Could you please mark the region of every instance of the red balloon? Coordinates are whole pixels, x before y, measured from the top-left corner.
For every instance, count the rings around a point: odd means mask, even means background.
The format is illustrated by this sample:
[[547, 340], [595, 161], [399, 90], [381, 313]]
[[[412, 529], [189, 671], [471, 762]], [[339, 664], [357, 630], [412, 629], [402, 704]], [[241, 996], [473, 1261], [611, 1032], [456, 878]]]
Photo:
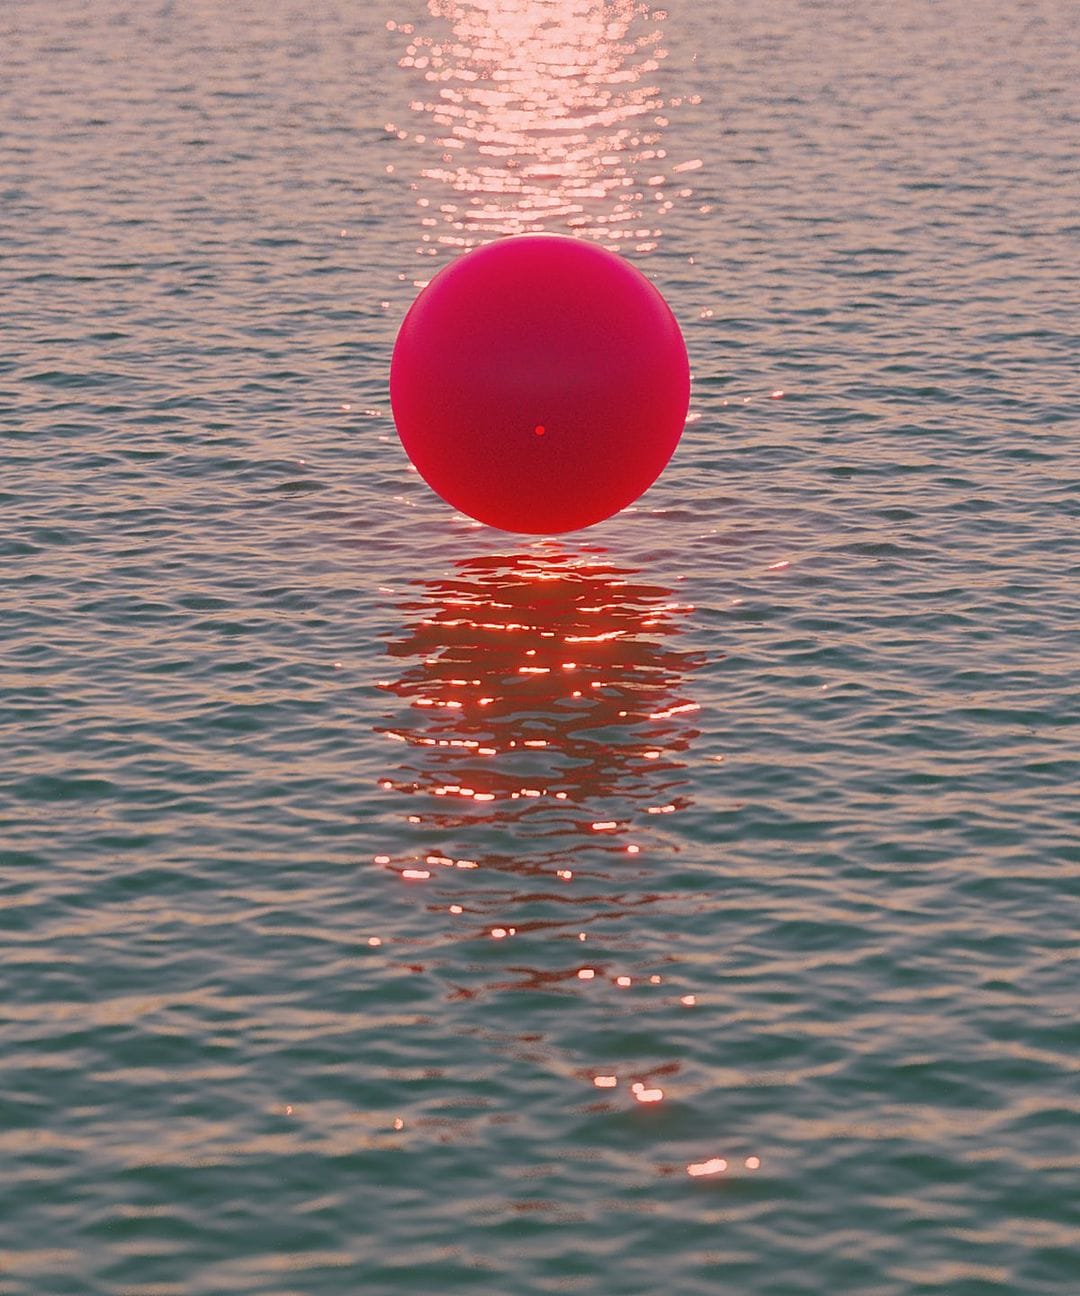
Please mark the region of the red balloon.
[[548, 535], [589, 526], [618, 512], [639, 497], [659, 476], [678, 444], [687, 414], [690, 379], [686, 348], [676, 320], [660, 292], [630, 263], [590, 242], [556, 235], [526, 235], [504, 239], [472, 250], [442, 269], [416, 298], [399, 329], [390, 369], [391, 404], [401, 443], [421, 476], [450, 506], [495, 528]]

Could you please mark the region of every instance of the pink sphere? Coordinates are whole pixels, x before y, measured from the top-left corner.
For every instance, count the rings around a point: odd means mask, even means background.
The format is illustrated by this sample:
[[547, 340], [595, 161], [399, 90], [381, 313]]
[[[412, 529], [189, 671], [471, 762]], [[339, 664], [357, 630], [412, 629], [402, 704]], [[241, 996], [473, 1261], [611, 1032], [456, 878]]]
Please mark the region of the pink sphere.
[[508, 531], [543, 534], [571, 531], [604, 520], [636, 500], [660, 475], [678, 444], [687, 414], [690, 380], [686, 348], [676, 320], [659, 291], [639, 271], [617, 255], [586, 241], [554, 235], [526, 235], [501, 240], [470, 251], [442, 269], [418, 295], [399, 329], [391, 364], [390, 395], [397, 430], [407, 455], [427, 484], [452, 507], [486, 524]]

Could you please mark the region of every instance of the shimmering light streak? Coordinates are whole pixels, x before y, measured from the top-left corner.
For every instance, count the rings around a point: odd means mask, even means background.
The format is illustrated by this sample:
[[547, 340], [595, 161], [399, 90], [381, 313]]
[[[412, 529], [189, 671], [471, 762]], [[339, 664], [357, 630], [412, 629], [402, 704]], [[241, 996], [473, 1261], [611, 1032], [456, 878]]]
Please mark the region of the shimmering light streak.
[[[656, 247], [667, 212], [692, 194], [681, 177], [701, 167], [701, 158], [674, 161], [663, 143], [668, 109], [682, 106], [682, 96], [666, 101], [654, 81], [664, 57], [660, 27], [667, 13], [630, 0], [429, 0], [428, 8], [436, 23], [429, 34], [415, 32], [411, 24], [393, 25], [408, 38], [399, 64], [423, 79], [424, 87], [409, 107], [424, 120], [421, 132], [411, 132], [387, 122], [387, 134], [414, 141], [425, 149], [417, 201], [421, 216], [420, 255], [435, 255], [440, 245], [462, 249], [497, 236], [528, 232], [577, 232], [616, 248], [627, 246], [644, 253]], [[541, 437], [548, 429], [537, 423], [533, 432]]]
[[687, 1171], [690, 1176], [706, 1176], [724, 1172], [728, 1168], [728, 1163], [725, 1159], [717, 1157], [698, 1163], [692, 1163], [687, 1166]]
[[684, 703], [650, 715], [649, 718], [655, 720], [668, 718], [680, 714], [695, 711], [700, 709], [699, 705], [695, 703]]
[[615, 630], [607, 633], [592, 635], [567, 635], [564, 641], [567, 643], [598, 643], [609, 642], [622, 636], [623, 631], [619, 630]]

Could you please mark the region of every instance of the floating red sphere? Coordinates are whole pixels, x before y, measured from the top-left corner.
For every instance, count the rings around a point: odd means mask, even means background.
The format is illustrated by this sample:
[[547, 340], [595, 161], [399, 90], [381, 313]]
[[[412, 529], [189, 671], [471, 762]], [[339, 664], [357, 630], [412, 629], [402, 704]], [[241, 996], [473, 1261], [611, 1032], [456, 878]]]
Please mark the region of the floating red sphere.
[[405, 452], [427, 484], [452, 507], [487, 524], [507, 531], [546, 534], [575, 530], [606, 519], [636, 500], [658, 477], [678, 445], [690, 400], [687, 347], [672, 313], [656, 287], [624, 259], [592, 243], [556, 235], [525, 235], [505, 239], [474, 249], [443, 268], [419, 294], [401, 325], [392, 357], [390, 384], [392, 411]]

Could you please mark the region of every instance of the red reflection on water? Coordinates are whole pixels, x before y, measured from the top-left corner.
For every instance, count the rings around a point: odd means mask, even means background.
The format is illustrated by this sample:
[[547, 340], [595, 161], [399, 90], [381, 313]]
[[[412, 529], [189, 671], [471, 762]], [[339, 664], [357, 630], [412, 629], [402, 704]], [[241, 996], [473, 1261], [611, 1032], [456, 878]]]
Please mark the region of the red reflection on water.
[[[557, 940], [572, 939], [578, 952], [587, 925], [665, 901], [659, 860], [681, 848], [666, 819], [690, 803], [683, 756], [695, 736], [695, 704], [685, 695], [686, 677], [702, 659], [674, 645], [685, 609], [669, 589], [607, 559], [599, 548], [564, 554], [545, 540], [528, 552], [459, 560], [445, 576], [418, 580], [404, 607], [405, 625], [386, 647], [401, 671], [378, 684], [396, 703], [381, 731], [394, 762], [377, 781], [386, 794], [401, 797], [401, 827], [376, 861], [421, 889], [433, 913], [456, 916], [445, 938], [501, 945], [514, 961], [483, 981], [487, 991], [526, 990], [626, 995], [661, 983], [659, 975], [630, 977], [625, 966], [583, 962]], [[473, 997], [476, 989], [456, 985], [451, 997]], [[515, 911], [541, 904], [540, 915]]]
[[[668, 589], [591, 554], [552, 557], [538, 552], [460, 560], [452, 575], [417, 582], [419, 597], [405, 605], [412, 622], [387, 650], [405, 665], [399, 677], [379, 685], [405, 703], [404, 711], [380, 731], [401, 745], [403, 757], [379, 784], [418, 799], [411, 818], [447, 838], [457, 830], [488, 825], [511, 826], [559, 854], [559, 876], [570, 878], [565, 856], [577, 837], [588, 836], [591, 846], [636, 855], [647, 836], [647, 815], [675, 812], [688, 803], [680, 758], [698, 732], [687, 723], [697, 706], [681, 693], [685, 673], [700, 664], [692, 655], [669, 646], [682, 609]], [[453, 865], [459, 853], [434, 839], [422, 862]], [[542, 850], [532, 861], [538, 871], [556, 872]], [[633, 851], [621, 839], [634, 830]], [[530, 864], [518, 858], [517, 868], [529, 872]], [[574, 641], [573, 659], [567, 657], [567, 642]]]

